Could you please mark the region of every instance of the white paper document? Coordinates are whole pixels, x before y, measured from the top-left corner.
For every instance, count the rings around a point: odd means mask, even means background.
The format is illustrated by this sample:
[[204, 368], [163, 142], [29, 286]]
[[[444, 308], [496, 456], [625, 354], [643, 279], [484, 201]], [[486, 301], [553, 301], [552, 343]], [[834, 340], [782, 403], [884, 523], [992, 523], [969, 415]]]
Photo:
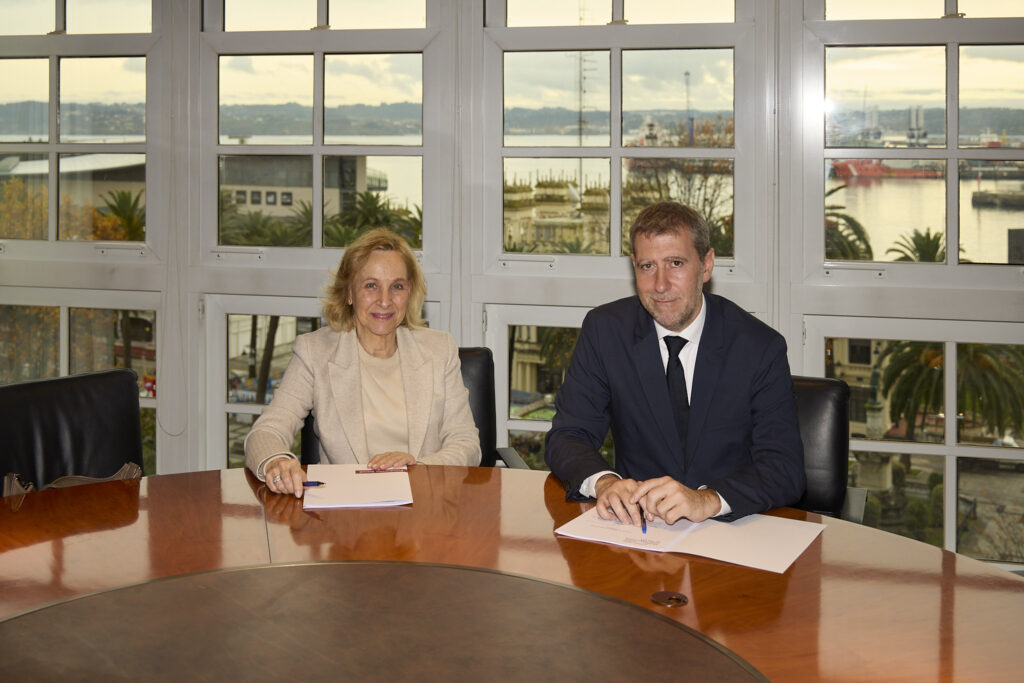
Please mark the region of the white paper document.
[[306, 488], [303, 498], [303, 508], [367, 507], [404, 505], [413, 502], [408, 473], [406, 470], [372, 472], [366, 465], [356, 464], [312, 464], [307, 467], [307, 480], [324, 482], [326, 486]]
[[601, 519], [595, 507], [555, 530], [555, 533], [573, 538], [659, 552], [676, 552], [692, 554], [782, 574], [806, 549], [824, 528], [823, 524], [814, 523], [756, 514], [728, 523], [710, 519], [698, 524], [683, 519], [670, 526], [659, 520], [648, 522], [646, 535], [640, 527]]

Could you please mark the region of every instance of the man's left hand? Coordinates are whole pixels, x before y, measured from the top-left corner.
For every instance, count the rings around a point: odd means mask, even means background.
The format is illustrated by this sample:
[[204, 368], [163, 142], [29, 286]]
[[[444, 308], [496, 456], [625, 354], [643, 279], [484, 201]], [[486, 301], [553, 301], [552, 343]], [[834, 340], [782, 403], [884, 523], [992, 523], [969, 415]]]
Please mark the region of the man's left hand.
[[643, 482], [633, 493], [630, 499], [631, 504], [641, 503], [646, 512], [664, 520], [667, 524], [671, 524], [684, 517], [694, 522], [700, 522], [716, 515], [721, 511], [721, 502], [718, 495], [715, 491], [707, 489], [698, 490], [692, 489], [669, 477], [665, 476]]

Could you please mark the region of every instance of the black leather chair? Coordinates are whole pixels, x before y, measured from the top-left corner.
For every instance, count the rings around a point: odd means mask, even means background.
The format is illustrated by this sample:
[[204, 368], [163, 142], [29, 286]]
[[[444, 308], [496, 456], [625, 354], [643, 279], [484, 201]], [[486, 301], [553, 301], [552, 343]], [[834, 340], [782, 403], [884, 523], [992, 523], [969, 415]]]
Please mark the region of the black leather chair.
[[846, 497], [849, 454], [849, 387], [843, 380], [794, 376], [793, 379], [801, 437], [803, 441], [807, 490], [795, 508], [836, 517], [841, 515]]
[[[479, 434], [482, 455], [481, 466], [495, 466], [500, 459], [509, 468], [525, 469], [529, 468], [514, 449], [505, 447], [500, 448], [496, 446], [497, 438], [495, 400], [493, 355], [490, 349], [485, 347], [460, 347], [459, 352], [463, 380], [469, 392], [469, 400], [471, 409]], [[306, 417], [301, 433], [301, 463], [306, 464], [314, 464], [319, 462], [319, 441], [314, 430], [314, 421], [311, 413]]]
[[142, 466], [139, 396], [136, 375], [132, 370], [118, 369], [0, 386], [0, 474], [14, 472], [40, 488], [60, 477], [73, 474], [94, 477], [112, 476], [128, 461]]

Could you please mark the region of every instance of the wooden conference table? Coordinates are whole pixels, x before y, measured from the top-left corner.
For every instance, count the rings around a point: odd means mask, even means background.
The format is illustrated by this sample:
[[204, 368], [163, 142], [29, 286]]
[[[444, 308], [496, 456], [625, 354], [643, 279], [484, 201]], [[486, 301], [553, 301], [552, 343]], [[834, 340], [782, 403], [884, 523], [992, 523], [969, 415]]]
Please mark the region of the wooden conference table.
[[[771, 514], [827, 524], [824, 531], [786, 573], [780, 575], [688, 555], [649, 553], [556, 537], [553, 530], [591, 505], [565, 502], [562, 486], [546, 473], [504, 469], [418, 466], [409, 470], [415, 505], [397, 508], [304, 511], [297, 499], [271, 495], [245, 470], [210, 471], [98, 484], [0, 499], [0, 629], [69, 611], [134, 600], [169, 591], [214, 592], [227, 583], [246, 593], [231, 604], [254, 620], [277, 600], [287, 605], [287, 586], [322, 580], [348, 585], [403, 586], [390, 594], [423, 631], [441, 628], [448, 610], [442, 605], [425, 618], [417, 610], [415, 587], [421, 581], [458, 610], [479, 605], [468, 596], [493, 594], [501, 610], [528, 629], [535, 619], [538, 629], [511, 654], [520, 663], [557, 634], [545, 632], [543, 603], [582, 626], [594, 621], [613, 636], [629, 636], [615, 627], [637, 619], [643, 636], [677, 638], [682, 650], [692, 645], [742, 677], [761, 674], [773, 680], [1018, 680], [1024, 658], [1024, 579], [960, 555], [857, 525], [783, 507]], [[504, 632], [503, 618], [490, 623], [466, 623], [476, 639], [463, 645], [467, 650]], [[596, 635], [573, 640], [564, 656], [582, 661], [599, 654]], [[675, 591], [688, 596], [689, 603], [667, 608], [650, 600], [657, 591]], [[641, 663], [633, 677], [646, 679], [679, 674]], [[401, 658], [404, 640], [395, 635], [394, 655]]]

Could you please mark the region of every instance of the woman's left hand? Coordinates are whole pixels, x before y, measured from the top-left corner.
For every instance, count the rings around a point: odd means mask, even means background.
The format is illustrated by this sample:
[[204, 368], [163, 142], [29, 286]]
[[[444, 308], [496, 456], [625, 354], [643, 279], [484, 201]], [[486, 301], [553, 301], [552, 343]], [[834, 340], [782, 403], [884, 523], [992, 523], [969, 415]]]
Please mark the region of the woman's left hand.
[[368, 465], [371, 469], [378, 470], [383, 470], [407, 466], [416, 463], [415, 457], [410, 454], [403, 452], [392, 451], [378, 454], [369, 461]]

